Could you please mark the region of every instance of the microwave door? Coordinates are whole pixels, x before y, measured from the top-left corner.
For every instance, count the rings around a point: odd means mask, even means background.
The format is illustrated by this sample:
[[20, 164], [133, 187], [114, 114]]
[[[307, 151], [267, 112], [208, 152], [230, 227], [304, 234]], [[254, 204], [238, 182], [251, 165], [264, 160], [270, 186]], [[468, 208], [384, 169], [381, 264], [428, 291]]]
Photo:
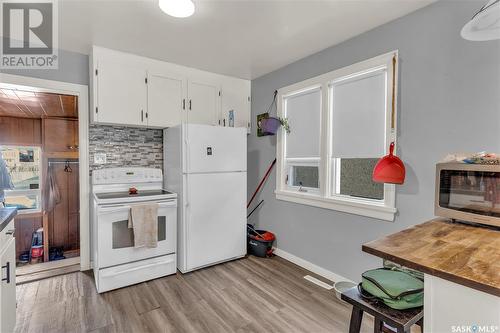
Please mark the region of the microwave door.
[[436, 191], [436, 215], [469, 222], [500, 226], [500, 166], [456, 164], [452, 167], [438, 164], [436, 181], [438, 185]]

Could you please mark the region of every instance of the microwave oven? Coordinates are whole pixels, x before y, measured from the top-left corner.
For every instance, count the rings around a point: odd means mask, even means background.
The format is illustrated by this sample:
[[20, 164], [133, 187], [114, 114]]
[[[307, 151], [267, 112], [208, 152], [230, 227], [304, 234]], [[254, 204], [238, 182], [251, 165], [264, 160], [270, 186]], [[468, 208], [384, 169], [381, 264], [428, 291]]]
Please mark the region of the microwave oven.
[[435, 215], [456, 220], [496, 227], [500, 227], [500, 165], [490, 165], [458, 163], [438, 163], [436, 169]]

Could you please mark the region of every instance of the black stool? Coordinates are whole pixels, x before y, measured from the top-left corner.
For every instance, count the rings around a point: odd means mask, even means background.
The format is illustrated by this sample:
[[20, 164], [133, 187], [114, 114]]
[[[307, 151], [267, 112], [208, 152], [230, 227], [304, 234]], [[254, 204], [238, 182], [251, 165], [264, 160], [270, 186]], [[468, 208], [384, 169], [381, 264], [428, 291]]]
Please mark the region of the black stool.
[[416, 324], [423, 327], [423, 307], [405, 310], [397, 310], [390, 308], [384, 304], [376, 301], [363, 298], [356, 287], [354, 287], [341, 294], [341, 299], [349, 303], [353, 306], [350, 323], [349, 333], [359, 333], [360, 330], [364, 311], [374, 316], [375, 321], [374, 332], [378, 333], [382, 332], [383, 323], [385, 323], [392, 327], [397, 329], [397, 333], [409, 333], [412, 325]]

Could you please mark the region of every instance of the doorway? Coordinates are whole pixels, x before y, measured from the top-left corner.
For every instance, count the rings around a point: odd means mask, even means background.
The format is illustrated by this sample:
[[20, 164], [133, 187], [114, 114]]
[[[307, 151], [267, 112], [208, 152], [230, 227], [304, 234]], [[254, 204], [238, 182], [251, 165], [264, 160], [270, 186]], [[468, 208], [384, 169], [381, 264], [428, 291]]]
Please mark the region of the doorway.
[[[15, 219], [16, 235], [17, 281], [20, 283], [77, 270], [89, 269], [88, 210], [88, 175], [87, 144], [80, 145], [80, 138], [88, 135], [88, 116], [82, 111], [88, 112], [87, 101], [79, 100], [87, 97], [87, 87], [31, 78], [20, 77], [2, 74], [0, 81], [0, 151], [12, 179], [12, 189], [5, 190], [4, 203], [6, 207], [18, 207], [18, 214]], [[24, 84], [27, 82], [34, 83], [33, 87]], [[59, 89], [64, 87], [77, 89]], [[85, 160], [82, 168], [82, 156]], [[12, 84], [17, 81], [23, 84]]]

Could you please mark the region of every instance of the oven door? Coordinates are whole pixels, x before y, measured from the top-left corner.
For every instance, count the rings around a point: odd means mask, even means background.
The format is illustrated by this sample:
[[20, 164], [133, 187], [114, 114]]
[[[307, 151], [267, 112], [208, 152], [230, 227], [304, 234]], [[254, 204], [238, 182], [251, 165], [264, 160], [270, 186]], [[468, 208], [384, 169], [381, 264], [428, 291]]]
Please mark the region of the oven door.
[[128, 229], [128, 224], [130, 205], [125, 204], [103, 205], [98, 207], [97, 240], [97, 248], [98, 264], [99, 268], [103, 268], [131, 262], [155, 257], [173, 253], [176, 251], [177, 200], [167, 200], [165, 201], [159, 201], [158, 218], [158, 245], [156, 248], [134, 247], [133, 229]]

